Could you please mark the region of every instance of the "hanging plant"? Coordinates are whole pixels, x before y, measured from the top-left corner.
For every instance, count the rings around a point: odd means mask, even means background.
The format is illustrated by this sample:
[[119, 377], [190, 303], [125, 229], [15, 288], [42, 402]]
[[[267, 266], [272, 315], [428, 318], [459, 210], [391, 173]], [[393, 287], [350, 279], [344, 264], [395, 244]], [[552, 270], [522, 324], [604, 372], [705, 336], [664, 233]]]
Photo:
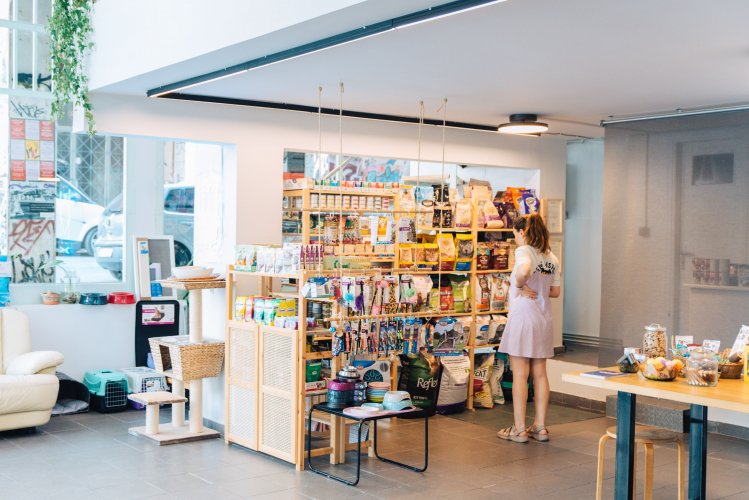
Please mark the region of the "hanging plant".
[[88, 133], [95, 135], [95, 125], [92, 108], [88, 94], [88, 80], [85, 70], [84, 63], [86, 54], [94, 46], [91, 37], [93, 29], [91, 23], [91, 12], [93, 4], [96, 0], [53, 0], [53, 10], [48, 22], [48, 32], [50, 40], [50, 69], [53, 79], [53, 99], [51, 107], [52, 116], [57, 119], [62, 118], [67, 103], [83, 109]]

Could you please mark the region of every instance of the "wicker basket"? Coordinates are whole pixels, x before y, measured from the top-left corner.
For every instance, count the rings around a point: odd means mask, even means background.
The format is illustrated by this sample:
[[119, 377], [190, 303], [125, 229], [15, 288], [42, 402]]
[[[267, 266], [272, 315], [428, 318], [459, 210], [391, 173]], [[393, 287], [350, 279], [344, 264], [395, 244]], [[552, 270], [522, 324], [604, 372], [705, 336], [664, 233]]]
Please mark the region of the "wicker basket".
[[188, 336], [171, 336], [169, 337], [154, 337], [149, 340], [156, 370], [181, 381], [187, 381], [218, 376], [222, 368], [225, 350], [223, 341], [213, 340], [206, 340], [196, 343], [191, 343]]
[[741, 378], [742, 370], [745, 364], [741, 363], [729, 363], [720, 364], [720, 377], [727, 379], [737, 379]]

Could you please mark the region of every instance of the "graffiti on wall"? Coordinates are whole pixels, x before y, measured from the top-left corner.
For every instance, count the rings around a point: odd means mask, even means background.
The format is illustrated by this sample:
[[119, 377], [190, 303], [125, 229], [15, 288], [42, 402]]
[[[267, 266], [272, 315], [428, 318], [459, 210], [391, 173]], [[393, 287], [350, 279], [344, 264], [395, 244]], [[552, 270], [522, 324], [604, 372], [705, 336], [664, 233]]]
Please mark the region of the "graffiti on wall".
[[404, 175], [408, 175], [410, 162], [406, 160], [387, 159], [366, 157], [350, 157], [338, 171], [338, 155], [324, 154], [321, 164], [318, 168], [316, 154], [308, 154], [305, 160], [309, 176], [318, 179], [325, 177], [335, 180], [373, 182], [399, 182]]
[[11, 231], [9, 237], [9, 253], [11, 257], [12, 281], [16, 283], [27, 283], [31, 282], [44, 283], [50, 283], [54, 281], [54, 268], [41, 268], [46, 264], [54, 259], [55, 237], [53, 220], [45, 220], [19, 219], [11, 221]]

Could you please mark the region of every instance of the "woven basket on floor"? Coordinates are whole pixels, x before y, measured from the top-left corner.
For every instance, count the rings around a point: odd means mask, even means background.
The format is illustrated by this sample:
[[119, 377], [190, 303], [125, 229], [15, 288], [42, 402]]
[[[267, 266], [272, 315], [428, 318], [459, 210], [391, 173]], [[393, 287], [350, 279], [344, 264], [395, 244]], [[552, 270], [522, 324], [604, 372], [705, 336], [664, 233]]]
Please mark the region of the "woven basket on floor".
[[206, 340], [196, 343], [191, 343], [188, 336], [173, 336], [169, 337], [156, 337], [149, 339], [152, 354], [156, 370], [164, 373], [178, 380], [187, 381], [217, 376], [221, 371], [224, 357], [225, 345], [223, 341], [213, 340]]

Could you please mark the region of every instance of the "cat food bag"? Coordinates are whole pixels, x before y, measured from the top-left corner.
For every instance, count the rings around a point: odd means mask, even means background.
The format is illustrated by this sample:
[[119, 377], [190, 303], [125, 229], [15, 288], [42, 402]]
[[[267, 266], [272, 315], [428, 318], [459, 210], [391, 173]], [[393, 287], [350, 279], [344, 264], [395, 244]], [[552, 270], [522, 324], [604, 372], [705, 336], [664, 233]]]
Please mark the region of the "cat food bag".
[[409, 244], [401, 244], [399, 247], [399, 260], [401, 268], [408, 268], [414, 265], [415, 260], [414, 259], [413, 245]]
[[471, 204], [470, 200], [464, 199], [456, 202], [455, 209], [454, 222], [455, 228], [471, 228], [471, 219], [472, 215]]
[[455, 270], [456, 251], [453, 237], [449, 234], [442, 234], [438, 236], [437, 240], [439, 251], [439, 257], [441, 262], [440, 266], [440, 270], [445, 271]]
[[489, 338], [489, 343], [494, 344], [500, 343], [504, 330], [507, 320], [506, 316], [498, 315], [493, 315], [489, 323], [489, 328], [488, 332]]
[[494, 353], [488, 354], [477, 354], [475, 357], [474, 378], [474, 407], [483, 408], [494, 408], [494, 403], [490, 383], [493, 370], [494, 358]]
[[471, 312], [470, 291], [470, 283], [467, 276], [457, 275], [450, 275], [449, 279], [452, 285], [453, 303], [454, 310], [456, 313]]
[[235, 300], [234, 320], [239, 321], [245, 321], [246, 302], [248, 298], [247, 296], [237, 296]]
[[478, 244], [476, 256], [476, 270], [489, 270], [492, 260], [492, 251], [488, 243], [484, 242], [479, 242]]
[[490, 310], [497, 311], [505, 309], [506, 305], [507, 289], [501, 275], [499, 274], [492, 274], [490, 278]]
[[458, 271], [471, 271], [472, 262], [474, 257], [473, 238], [471, 234], [456, 234], [455, 243], [457, 256], [455, 269]]
[[421, 202], [418, 210], [417, 219], [417, 227], [422, 228], [428, 228], [433, 226], [434, 216], [434, 203], [431, 199], [426, 199]]
[[490, 339], [490, 324], [491, 318], [487, 315], [481, 315], [476, 317], [476, 332], [474, 341], [476, 346], [488, 344]]
[[[439, 391], [441, 372], [441, 365], [436, 358], [422, 351], [418, 355], [399, 355], [401, 367], [399, 371], [398, 390], [407, 391], [410, 395], [414, 406], [423, 409], [429, 414], [434, 414], [439, 395]], [[408, 415], [398, 416], [404, 418]]]
[[427, 269], [436, 270], [439, 264], [439, 253], [440, 251], [438, 245], [435, 243], [428, 243], [424, 245], [424, 261], [417, 264], [420, 266], [418, 267]]

